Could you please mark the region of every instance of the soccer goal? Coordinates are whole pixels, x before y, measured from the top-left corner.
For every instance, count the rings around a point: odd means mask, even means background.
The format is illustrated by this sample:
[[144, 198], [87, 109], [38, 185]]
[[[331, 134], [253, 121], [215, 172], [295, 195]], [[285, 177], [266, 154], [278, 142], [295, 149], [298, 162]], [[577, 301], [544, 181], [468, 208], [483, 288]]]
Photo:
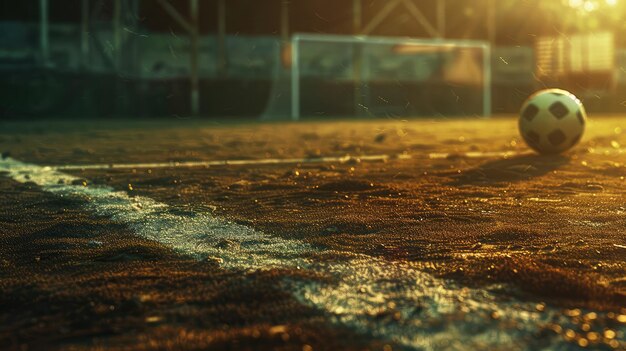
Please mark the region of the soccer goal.
[[304, 116], [309, 117], [321, 116], [344, 117], [475, 116], [489, 116], [491, 112], [491, 67], [490, 48], [487, 42], [464, 40], [414, 39], [383, 37], [295, 34], [289, 44], [282, 47], [277, 62], [271, 91], [264, 119], [290, 118], [296, 121]]

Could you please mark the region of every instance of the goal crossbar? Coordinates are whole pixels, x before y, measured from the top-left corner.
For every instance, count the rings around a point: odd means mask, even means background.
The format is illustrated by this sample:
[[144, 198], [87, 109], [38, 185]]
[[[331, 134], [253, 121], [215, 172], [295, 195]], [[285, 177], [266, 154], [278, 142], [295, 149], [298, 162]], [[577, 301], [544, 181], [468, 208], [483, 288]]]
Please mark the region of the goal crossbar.
[[356, 45], [394, 45], [407, 52], [423, 50], [427, 51], [431, 49], [440, 51], [460, 49], [474, 49], [482, 51], [482, 116], [491, 116], [491, 62], [490, 45], [486, 41], [468, 40], [424, 39], [366, 36], [361, 35], [353, 36], [310, 34], [294, 34], [291, 40], [291, 105], [291, 120], [299, 120], [302, 114], [301, 107], [301, 69], [300, 58], [303, 42]]

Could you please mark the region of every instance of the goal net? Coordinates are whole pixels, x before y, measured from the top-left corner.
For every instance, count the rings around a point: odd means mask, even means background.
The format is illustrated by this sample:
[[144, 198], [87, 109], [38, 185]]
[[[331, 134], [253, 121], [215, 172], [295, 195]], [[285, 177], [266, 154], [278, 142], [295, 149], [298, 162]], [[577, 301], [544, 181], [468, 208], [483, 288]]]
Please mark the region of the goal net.
[[472, 116], [487, 116], [491, 114], [490, 51], [487, 42], [475, 41], [413, 39], [381, 37], [298, 34], [277, 53], [282, 59], [277, 60], [269, 99], [263, 119], [271, 119], [331, 116], [337, 117]]

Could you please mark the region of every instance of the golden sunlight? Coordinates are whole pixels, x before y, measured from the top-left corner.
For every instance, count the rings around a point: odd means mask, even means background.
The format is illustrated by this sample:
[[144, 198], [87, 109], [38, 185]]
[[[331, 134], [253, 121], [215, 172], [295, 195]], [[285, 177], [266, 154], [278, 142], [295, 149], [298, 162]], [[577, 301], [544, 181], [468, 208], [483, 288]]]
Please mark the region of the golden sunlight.
[[612, 7], [618, 4], [618, 0], [564, 0], [568, 5], [573, 8], [578, 9], [584, 12], [593, 12], [601, 8]]

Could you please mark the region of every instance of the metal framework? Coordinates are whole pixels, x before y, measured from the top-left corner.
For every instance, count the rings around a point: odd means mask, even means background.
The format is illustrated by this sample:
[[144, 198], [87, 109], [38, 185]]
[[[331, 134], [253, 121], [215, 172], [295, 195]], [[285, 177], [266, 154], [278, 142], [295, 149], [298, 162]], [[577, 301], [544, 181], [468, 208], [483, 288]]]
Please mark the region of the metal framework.
[[[436, 0], [436, 18], [430, 20], [413, 0], [389, 0], [376, 15], [368, 21], [364, 21], [362, 11], [363, 0], [352, 0], [353, 35], [371, 35], [390, 15], [394, 9], [402, 7], [424, 28], [431, 38], [437, 38], [442, 39], [446, 37], [446, 0]], [[167, 0], [155, 0], [186, 32], [190, 39], [190, 82], [191, 86], [190, 101], [192, 115], [198, 115], [199, 109], [198, 45], [199, 38], [198, 27], [199, 15], [198, 10], [199, 0], [189, 0], [190, 16], [184, 16]], [[114, 7], [112, 23], [115, 52], [113, 57], [108, 56], [98, 40], [94, 41], [95, 49], [112, 68], [118, 69], [125, 63], [121, 48], [125, 45], [122, 31], [125, 25], [122, 20], [122, 6], [127, 6], [129, 2], [120, 0], [113, 0]], [[91, 49], [89, 43], [88, 33], [94, 32], [90, 18], [95, 13], [101, 9], [103, 1], [81, 0], [81, 52], [83, 56], [82, 61], [84, 67], [89, 65], [88, 59]], [[222, 76], [225, 74], [228, 62], [226, 46], [226, 25], [227, 19], [226, 0], [217, 0], [217, 16], [216, 21], [218, 26], [217, 41], [217, 73]], [[45, 67], [49, 61], [49, 21], [48, 16], [49, 0], [39, 0], [40, 16], [39, 43], [42, 63]], [[284, 44], [289, 41], [290, 31], [289, 27], [290, 23], [290, 0], [281, 0], [280, 13], [280, 34]], [[488, 35], [490, 41], [494, 42], [496, 34], [495, 23], [495, 0], [489, 0], [487, 17]], [[138, 12], [138, 0], [134, 0], [134, 10]], [[354, 62], [357, 68], [360, 63]], [[356, 84], [356, 90], [360, 84]]]
[[[186, 31], [190, 38], [190, 98], [191, 114], [196, 117], [199, 113], [200, 100], [199, 87], [198, 60], [199, 49], [198, 12], [198, 0], [189, 0], [190, 8], [189, 21], [182, 15], [166, 0], [157, 0], [160, 6]], [[223, 54], [225, 50], [224, 40], [225, 36], [225, 7], [224, 0], [219, 0], [219, 9], [218, 13], [219, 25], [219, 43], [220, 43], [218, 52], [222, 54], [219, 55], [219, 71], [222, 72], [225, 65], [225, 58]]]

